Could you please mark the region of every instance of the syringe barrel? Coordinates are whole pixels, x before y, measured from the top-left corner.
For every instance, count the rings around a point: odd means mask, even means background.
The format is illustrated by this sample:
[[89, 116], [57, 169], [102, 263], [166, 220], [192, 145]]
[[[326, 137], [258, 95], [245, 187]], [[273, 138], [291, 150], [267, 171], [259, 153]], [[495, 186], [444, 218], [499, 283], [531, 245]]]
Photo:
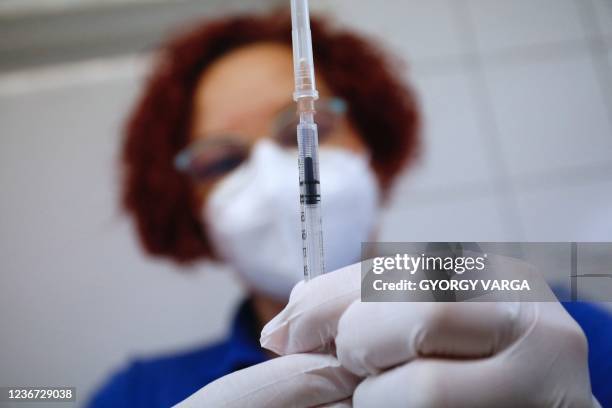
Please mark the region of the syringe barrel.
[[312, 122], [300, 122], [297, 127], [297, 133], [299, 157], [299, 171], [300, 193], [303, 252], [304, 262], [304, 279], [311, 279], [325, 273], [321, 216], [321, 205], [318, 148], [318, 133], [316, 124]]
[[322, 231], [320, 210], [320, 205], [310, 205], [302, 203], [302, 233], [307, 235], [303, 242], [304, 270], [304, 280], [310, 280], [325, 273], [324, 256], [323, 252]]
[[318, 95], [316, 88], [311, 33], [310, 28], [308, 0], [291, 0], [292, 30], [294, 70], [295, 85], [294, 100], [306, 97], [317, 99]]

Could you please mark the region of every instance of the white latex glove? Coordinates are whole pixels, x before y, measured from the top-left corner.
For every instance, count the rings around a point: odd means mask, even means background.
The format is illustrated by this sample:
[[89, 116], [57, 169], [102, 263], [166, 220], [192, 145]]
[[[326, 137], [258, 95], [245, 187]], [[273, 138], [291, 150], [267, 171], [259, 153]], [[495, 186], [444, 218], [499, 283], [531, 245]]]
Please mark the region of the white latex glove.
[[313, 354], [297, 354], [278, 357], [233, 373], [223, 377], [209, 384], [176, 406], [180, 408], [237, 407], [283, 407], [351, 407], [346, 398], [351, 396], [358, 381], [357, 377], [341, 367], [337, 359], [329, 355]]
[[[588, 369], [586, 339], [581, 329], [558, 302], [529, 303], [521, 302], [435, 303], [431, 302], [393, 303], [361, 303], [360, 298], [360, 263], [296, 285], [285, 309], [263, 328], [261, 345], [282, 355], [324, 349], [334, 342], [340, 363], [354, 374], [367, 378], [355, 389], [352, 403], [356, 407], [588, 407], [599, 406], [592, 397]], [[542, 287], [552, 293], [544, 283]]]

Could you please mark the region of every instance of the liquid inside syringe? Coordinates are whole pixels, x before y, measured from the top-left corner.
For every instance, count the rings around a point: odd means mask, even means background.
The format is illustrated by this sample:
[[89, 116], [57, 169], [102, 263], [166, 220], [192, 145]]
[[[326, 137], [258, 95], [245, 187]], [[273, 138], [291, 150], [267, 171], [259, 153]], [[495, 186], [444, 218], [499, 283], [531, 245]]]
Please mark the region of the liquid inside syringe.
[[319, 168], [318, 151], [318, 137], [317, 126], [314, 122], [314, 111], [310, 112], [300, 112], [300, 121], [297, 127], [297, 132], [299, 155], [301, 216], [304, 264], [304, 273], [305, 279], [311, 279], [325, 272], [323, 246], [321, 215], [321, 202]]

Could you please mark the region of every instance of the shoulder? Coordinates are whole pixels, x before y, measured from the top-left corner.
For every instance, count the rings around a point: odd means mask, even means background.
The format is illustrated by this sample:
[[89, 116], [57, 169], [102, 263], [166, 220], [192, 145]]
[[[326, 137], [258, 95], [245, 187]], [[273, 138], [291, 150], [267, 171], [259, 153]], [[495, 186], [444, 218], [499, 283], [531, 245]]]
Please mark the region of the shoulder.
[[140, 358], [134, 360], [112, 375], [90, 400], [88, 406], [92, 408], [117, 407], [162, 407], [172, 406], [190, 395], [208, 383], [225, 374], [218, 371], [220, 366], [219, 362], [225, 354], [227, 346], [227, 342], [221, 342], [209, 346], [174, 354], [170, 354], [149, 358]]

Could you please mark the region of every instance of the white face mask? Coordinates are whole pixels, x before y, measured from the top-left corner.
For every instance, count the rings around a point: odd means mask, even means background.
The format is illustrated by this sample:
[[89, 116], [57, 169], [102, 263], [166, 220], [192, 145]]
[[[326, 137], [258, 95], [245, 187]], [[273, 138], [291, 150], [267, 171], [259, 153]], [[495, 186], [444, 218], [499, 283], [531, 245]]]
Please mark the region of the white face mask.
[[[286, 300], [292, 288], [303, 276], [297, 154], [283, 149], [268, 140], [256, 144], [249, 160], [224, 179], [213, 189], [204, 210], [204, 217], [213, 245], [223, 259], [236, 269], [247, 285], [254, 290], [281, 300]], [[378, 185], [366, 157], [341, 149], [331, 149], [321, 148], [320, 153], [320, 164], [324, 253], [327, 272], [359, 261], [361, 254], [361, 242], [367, 241], [376, 222], [379, 196]]]

